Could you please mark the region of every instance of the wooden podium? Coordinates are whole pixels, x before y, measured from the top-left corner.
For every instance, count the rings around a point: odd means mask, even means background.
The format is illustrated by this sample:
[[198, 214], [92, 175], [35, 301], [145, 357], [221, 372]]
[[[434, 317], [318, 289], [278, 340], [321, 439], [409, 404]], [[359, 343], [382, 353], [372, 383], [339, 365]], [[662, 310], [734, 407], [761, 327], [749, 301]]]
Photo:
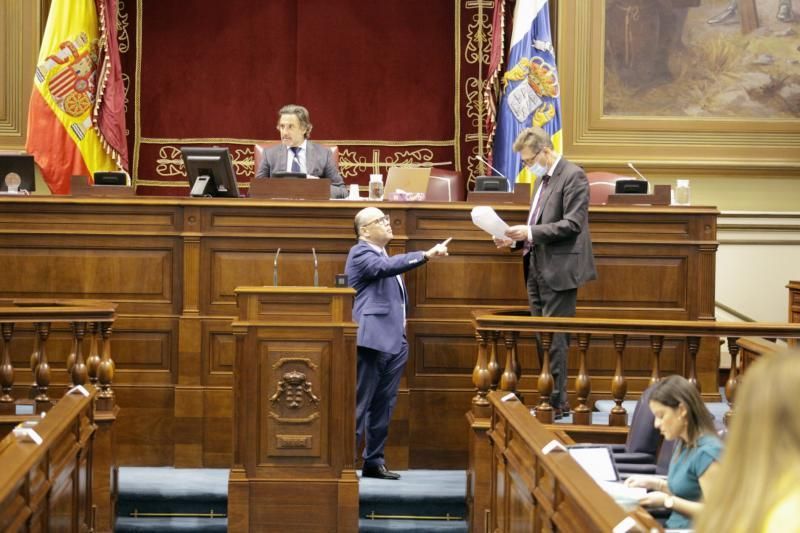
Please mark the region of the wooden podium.
[[301, 531], [306, 532], [356, 532], [358, 528], [358, 480], [355, 470], [356, 325], [351, 318], [354, 291], [348, 288], [290, 287], [240, 287], [235, 290], [238, 306], [238, 319], [232, 323], [236, 344], [234, 383], [233, 463], [228, 485], [228, 531], [244, 532]]

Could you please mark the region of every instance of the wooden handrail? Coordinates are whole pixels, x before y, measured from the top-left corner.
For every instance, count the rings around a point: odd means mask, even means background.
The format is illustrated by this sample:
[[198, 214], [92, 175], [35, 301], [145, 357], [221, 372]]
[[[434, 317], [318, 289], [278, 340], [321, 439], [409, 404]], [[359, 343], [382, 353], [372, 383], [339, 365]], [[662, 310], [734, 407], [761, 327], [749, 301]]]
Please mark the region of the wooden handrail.
[[[34, 378], [34, 394], [37, 412], [48, 410], [52, 405], [48, 392], [51, 379], [51, 371], [47, 353], [47, 347], [52, 323], [70, 323], [73, 337], [71, 351], [67, 358], [66, 368], [72, 385], [83, 385], [88, 380], [100, 386], [101, 390], [98, 394], [98, 409], [111, 410], [114, 404], [114, 394], [111, 388], [114, 372], [114, 362], [111, 356], [110, 341], [111, 328], [116, 316], [117, 304], [110, 302], [91, 300], [16, 299], [12, 300], [0, 300], [0, 331], [2, 335], [2, 359], [0, 363], [0, 384], [2, 391], [0, 398], [0, 415], [13, 413], [14, 398], [10, 395], [14, 385], [14, 372], [10, 352], [14, 331], [20, 325], [32, 325], [34, 332], [34, 346], [30, 358], [30, 368]], [[87, 330], [91, 336], [91, 345], [88, 356], [84, 359], [83, 340]]]
[[[518, 401], [502, 401], [502, 393], [492, 392], [487, 398], [493, 408], [491, 439], [494, 450], [493, 457], [491, 494], [489, 500], [492, 506], [490, 514], [492, 522], [488, 531], [517, 531], [521, 525], [528, 531], [611, 531], [624, 520], [631, 521], [631, 527], [625, 530], [660, 531], [653, 518], [627, 513], [605, 492], [600, 488], [569, 454], [557, 450], [549, 453], [542, 451], [547, 445], [559, 437], [530, 415], [529, 409]], [[530, 516], [531, 524], [521, 522]]]
[[[579, 404], [575, 407], [573, 421], [577, 424], [589, 424], [591, 414], [587, 404], [591, 381], [586, 372], [586, 359], [591, 337], [597, 335], [613, 338], [616, 360], [611, 389], [615, 405], [609, 417], [609, 425], [626, 425], [627, 413], [622, 404], [628, 389], [623, 367], [625, 348], [628, 336], [649, 336], [653, 362], [650, 383], [660, 380], [660, 354], [666, 338], [679, 338], [685, 341], [688, 357], [687, 379], [700, 388], [696, 372], [696, 360], [702, 338], [728, 337], [728, 347], [734, 367], [739, 349], [736, 340], [743, 337], [758, 337], [796, 339], [800, 338], [800, 324], [780, 323], [651, 320], [560, 317], [531, 317], [526, 309], [514, 308], [473, 312], [473, 323], [478, 341], [478, 355], [472, 381], [478, 391], [473, 400], [473, 413], [477, 416], [485, 416], [487, 392], [492, 389], [516, 392], [516, 385], [519, 381], [519, 363], [516, 359], [516, 339], [522, 334], [538, 334], [544, 354], [537, 386], [540, 401], [536, 408], [536, 416], [545, 423], [553, 422], [553, 407], [549, 403], [554, 381], [549, 371], [549, 349], [554, 333], [576, 333], [579, 351], [580, 369], [576, 381], [576, 389]], [[488, 379], [490, 375], [487, 354], [496, 350], [498, 337], [503, 337], [507, 350], [506, 368], [502, 375], [516, 377], [498, 382]], [[735, 392], [737, 377], [733, 370], [726, 386], [730, 400]]]
[[[91, 493], [92, 436], [95, 430], [92, 408], [96, 392], [94, 386], [86, 385], [89, 395], [75, 394], [64, 396], [53, 408], [48, 416], [40, 420], [34, 429], [42, 439], [42, 444], [18, 441], [13, 434], [7, 435], [0, 443], [0, 530], [21, 530], [28, 517], [48, 515], [57, 505], [59, 513], [64, 513], [60, 503], [50, 499], [56, 495], [72, 494], [66, 501], [71, 501], [69, 523], [78, 524], [78, 530], [87, 530], [91, 525], [92, 498]], [[48, 464], [47, 479], [42, 479], [41, 464]], [[77, 479], [87, 480], [85, 485]]]

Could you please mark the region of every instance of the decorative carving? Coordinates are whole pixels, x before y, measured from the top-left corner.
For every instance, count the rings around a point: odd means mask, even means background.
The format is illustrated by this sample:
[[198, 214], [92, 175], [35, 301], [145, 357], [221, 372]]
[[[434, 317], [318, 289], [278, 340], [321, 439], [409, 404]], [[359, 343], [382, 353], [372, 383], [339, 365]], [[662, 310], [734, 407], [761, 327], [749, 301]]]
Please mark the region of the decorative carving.
[[282, 435], [276, 435], [276, 445], [278, 449], [312, 449], [313, 435]]
[[292, 370], [284, 374], [278, 383], [276, 392], [270, 398], [271, 403], [278, 403], [283, 396], [284, 404], [291, 409], [298, 409], [303, 407], [306, 397], [315, 405], [319, 403], [319, 398], [312, 392], [312, 383], [308, 381], [305, 374], [296, 370]]
[[316, 370], [319, 366], [312, 361], [312, 360], [308, 358], [298, 357], [282, 357], [275, 362], [271, 367], [276, 370], [286, 364], [293, 363], [303, 363], [312, 370]]
[[307, 424], [315, 420], [320, 418], [320, 414], [316, 412], [312, 414], [307, 417], [299, 418], [284, 418], [275, 412], [269, 411], [269, 417], [281, 423], [286, 424]]

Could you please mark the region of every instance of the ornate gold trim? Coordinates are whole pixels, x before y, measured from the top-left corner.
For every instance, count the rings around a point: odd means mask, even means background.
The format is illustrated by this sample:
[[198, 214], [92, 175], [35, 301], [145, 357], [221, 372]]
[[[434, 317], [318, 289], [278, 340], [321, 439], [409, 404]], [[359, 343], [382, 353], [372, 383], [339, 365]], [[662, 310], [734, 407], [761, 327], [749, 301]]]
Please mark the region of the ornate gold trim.
[[645, 173], [654, 168], [667, 170], [664, 175], [702, 177], [730, 174], [756, 175], [761, 170], [771, 177], [786, 176], [796, 177], [800, 162], [796, 155], [800, 150], [800, 121], [793, 119], [759, 119], [635, 116], [611, 116], [603, 114], [605, 1], [569, 0], [559, 2], [558, 31], [559, 69], [562, 76], [562, 98], [564, 151], [567, 156], [592, 170], [624, 168], [628, 160], [640, 162]]

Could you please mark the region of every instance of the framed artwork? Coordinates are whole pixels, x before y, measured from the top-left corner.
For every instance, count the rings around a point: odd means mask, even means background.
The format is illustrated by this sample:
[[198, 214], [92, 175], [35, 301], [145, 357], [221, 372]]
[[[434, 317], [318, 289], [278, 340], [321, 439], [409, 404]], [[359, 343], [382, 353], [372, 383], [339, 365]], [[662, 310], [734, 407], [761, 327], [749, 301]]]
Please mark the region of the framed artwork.
[[800, 0], [561, 0], [558, 5], [558, 63], [561, 76], [565, 154], [590, 169], [620, 169], [631, 159], [656, 174], [704, 176], [727, 175], [800, 176]]

